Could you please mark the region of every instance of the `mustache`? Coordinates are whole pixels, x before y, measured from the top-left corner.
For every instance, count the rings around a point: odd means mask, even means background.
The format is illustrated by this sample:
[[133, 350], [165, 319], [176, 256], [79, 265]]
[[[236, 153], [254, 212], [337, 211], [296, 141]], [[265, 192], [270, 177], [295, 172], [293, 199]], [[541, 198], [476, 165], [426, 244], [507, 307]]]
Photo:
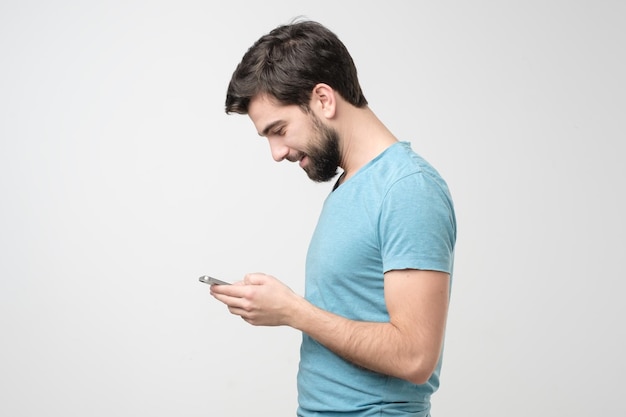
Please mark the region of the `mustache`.
[[302, 152], [298, 152], [298, 153], [291, 155], [293, 154], [288, 154], [285, 159], [286, 159], [290, 162], [297, 162], [301, 160], [305, 155], [306, 154]]

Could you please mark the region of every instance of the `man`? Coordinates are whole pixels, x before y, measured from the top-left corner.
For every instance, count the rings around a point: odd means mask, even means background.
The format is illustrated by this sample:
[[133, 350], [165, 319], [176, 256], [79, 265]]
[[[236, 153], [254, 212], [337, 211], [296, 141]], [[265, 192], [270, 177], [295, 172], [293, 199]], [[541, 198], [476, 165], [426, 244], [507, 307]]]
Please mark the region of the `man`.
[[296, 294], [274, 277], [259, 273], [249, 274], [235, 285], [212, 285], [211, 294], [252, 325], [269, 326], [286, 325], [303, 332], [298, 378], [298, 416], [429, 416], [431, 394], [439, 387], [439, 374], [450, 288], [456, 230], [453, 205], [445, 182], [427, 162], [411, 150], [409, 143], [398, 141], [369, 108], [358, 81], [355, 65], [343, 43], [329, 30], [316, 22], [302, 21], [279, 27], [259, 39], [247, 52], [234, 72], [227, 92], [226, 111], [249, 115], [259, 135], [267, 137], [274, 160], [297, 162], [313, 181], [329, 181], [342, 171], [325, 203], [307, 253], [305, 298]]

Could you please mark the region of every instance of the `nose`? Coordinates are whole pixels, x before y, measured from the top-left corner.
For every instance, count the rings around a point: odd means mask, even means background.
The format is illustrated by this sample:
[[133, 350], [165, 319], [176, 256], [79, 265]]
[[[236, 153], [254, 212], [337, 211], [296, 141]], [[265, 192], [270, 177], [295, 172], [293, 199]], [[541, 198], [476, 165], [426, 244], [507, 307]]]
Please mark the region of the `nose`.
[[283, 142], [278, 139], [270, 138], [269, 142], [272, 158], [277, 162], [283, 161], [289, 153], [289, 149]]

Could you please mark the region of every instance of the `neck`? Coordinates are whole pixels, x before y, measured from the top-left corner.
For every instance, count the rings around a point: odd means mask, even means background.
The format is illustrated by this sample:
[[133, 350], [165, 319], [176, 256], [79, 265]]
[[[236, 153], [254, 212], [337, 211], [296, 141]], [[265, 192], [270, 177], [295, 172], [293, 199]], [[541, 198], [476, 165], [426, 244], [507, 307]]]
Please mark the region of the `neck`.
[[372, 160], [390, 146], [398, 141], [395, 137], [378, 118], [369, 107], [361, 108], [357, 108], [346, 103], [341, 110], [340, 116], [337, 121], [337, 129], [341, 139], [341, 144], [342, 160], [340, 165], [344, 172], [342, 182], [347, 179]]

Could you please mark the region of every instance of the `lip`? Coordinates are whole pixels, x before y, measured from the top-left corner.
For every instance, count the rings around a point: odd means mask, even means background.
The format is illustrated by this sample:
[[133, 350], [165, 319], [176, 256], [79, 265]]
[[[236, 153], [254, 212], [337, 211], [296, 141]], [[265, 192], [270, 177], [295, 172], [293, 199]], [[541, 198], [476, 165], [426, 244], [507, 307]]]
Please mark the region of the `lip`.
[[304, 169], [308, 161], [308, 157], [305, 155], [304, 155], [300, 158], [299, 162], [299, 166]]

